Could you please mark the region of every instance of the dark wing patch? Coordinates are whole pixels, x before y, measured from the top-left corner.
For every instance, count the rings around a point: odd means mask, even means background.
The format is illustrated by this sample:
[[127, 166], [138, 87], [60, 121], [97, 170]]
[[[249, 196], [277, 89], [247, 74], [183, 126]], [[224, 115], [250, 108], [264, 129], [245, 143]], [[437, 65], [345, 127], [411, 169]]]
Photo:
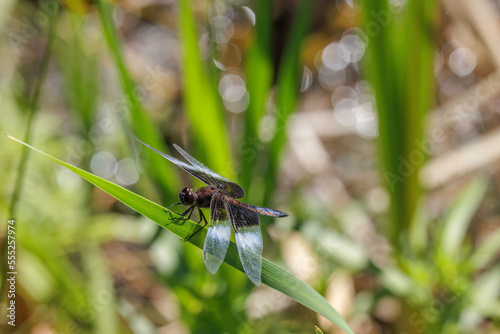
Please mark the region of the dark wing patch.
[[226, 211], [228, 212], [235, 234], [235, 238], [238, 251], [243, 268], [250, 280], [257, 286], [261, 284], [262, 261], [263, 242], [262, 235], [259, 223], [259, 217], [257, 213], [242, 207], [226, 202]]
[[255, 212], [242, 206], [233, 204], [234, 203], [227, 202], [226, 207], [232, 223], [234, 231], [237, 232], [243, 227], [255, 226], [259, 226], [260, 222], [259, 215]]

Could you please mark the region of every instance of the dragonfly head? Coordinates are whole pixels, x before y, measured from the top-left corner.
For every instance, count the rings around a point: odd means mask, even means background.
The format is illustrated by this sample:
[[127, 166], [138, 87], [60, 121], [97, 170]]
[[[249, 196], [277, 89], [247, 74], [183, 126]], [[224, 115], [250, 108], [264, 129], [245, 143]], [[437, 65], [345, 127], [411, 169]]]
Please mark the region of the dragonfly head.
[[188, 187], [187, 187], [183, 189], [179, 195], [179, 198], [182, 204], [186, 206], [190, 206], [194, 204], [196, 199], [196, 196], [192, 189]]

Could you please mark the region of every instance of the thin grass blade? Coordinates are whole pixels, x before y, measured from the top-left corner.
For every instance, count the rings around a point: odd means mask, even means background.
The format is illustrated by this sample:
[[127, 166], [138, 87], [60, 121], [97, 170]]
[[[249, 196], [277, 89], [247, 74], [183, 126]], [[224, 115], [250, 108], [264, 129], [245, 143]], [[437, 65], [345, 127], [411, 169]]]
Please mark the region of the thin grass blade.
[[270, 146], [269, 160], [265, 178], [266, 186], [264, 201], [265, 206], [270, 200], [272, 195], [281, 153], [286, 141], [286, 127], [289, 117], [295, 109], [297, 104], [300, 87], [300, 74], [299, 67], [302, 42], [309, 28], [309, 23], [314, 2], [303, 0], [298, 11], [296, 19], [289, 41], [288, 47], [286, 48], [278, 74], [276, 104], [277, 109], [276, 116], [276, 124], [275, 135]]
[[439, 251], [448, 258], [456, 260], [460, 252], [460, 248], [462, 244], [472, 217], [477, 210], [485, 192], [487, 187], [487, 181], [483, 178], [478, 178], [471, 183], [459, 196], [455, 201], [447, 214], [443, 223], [443, 228], [440, 237]]
[[257, 159], [260, 142], [258, 133], [259, 123], [266, 110], [266, 101], [268, 97], [272, 83], [273, 73], [271, 54], [272, 18], [272, 2], [267, 0], [258, 0], [256, 3], [256, 16], [258, 19], [255, 26], [253, 43], [248, 52], [247, 62], [245, 68], [246, 82], [247, 88], [250, 98], [248, 108], [245, 112], [245, 131], [240, 143], [240, 155], [241, 167], [239, 179], [244, 189], [249, 189], [253, 178], [253, 174]]
[[223, 176], [231, 178], [233, 172], [230, 164], [231, 160], [229, 138], [227, 133], [223, 111], [216, 86], [210, 77], [208, 66], [204, 66], [200, 52], [198, 36], [193, 11], [191, 7], [192, 2], [185, 0], [179, 2], [180, 39], [182, 46], [183, 94], [185, 110], [192, 128], [191, 132], [194, 137], [196, 146], [200, 149], [195, 156], [200, 156], [202, 161], [206, 161], [208, 165], [223, 173]]
[[[72, 171], [117, 199], [134, 210], [171, 232], [184, 239], [191, 235], [194, 231], [198, 229], [198, 225], [191, 221], [183, 221], [181, 225], [179, 222], [169, 220], [169, 210], [147, 199], [108, 181], [76, 167], [66, 163], [43, 152], [15, 138], [8, 136], [9, 138], [34, 150], [42, 154]], [[346, 322], [331, 306], [321, 295], [305, 283], [266, 259], [262, 259], [262, 282], [292, 298], [303, 305], [320, 314], [331, 321], [342, 329], [347, 333], [354, 333]], [[231, 266], [243, 272], [244, 272], [239, 258], [237, 249], [235, 244], [231, 242], [224, 261]], [[202, 249], [206, 235], [206, 228], [190, 238], [188, 242]]]
[[[158, 127], [155, 126], [143, 108], [132, 80], [125, 65], [119, 41], [112, 18], [111, 9], [111, 5], [102, 0], [98, 2], [103, 30], [108, 46], [115, 62], [123, 92], [126, 99], [126, 105], [130, 114], [130, 119], [129, 126], [138, 138], [165, 152], [169, 151], [165, 145]], [[178, 195], [174, 189], [180, 189], [180, 184], [173, 166], [159, 156], [151, 158], [147, 166], [150, 176], [157, 182], [165, 200], [174, 200]]]
[[433, 62], [435, 55], [435, 43], [434, 39], [435, 21], [438, 11], [437, 1], [425, 1], [410, 2], [398, 12], [387, 1], [363, 1], [364, 32], [368, 42], [367, 52], [370, 56], [363, 71], [374, 89], [377, 105], [378, 125], [379, 135], [378, 139], [381, 174], [391, 199], [390, 218], [386, 227], [386, 233], [395, 249], [406, 243], [408, 231], [420, 197], [419, 171], [429, 152], [422, 144], [425, 115], [434, 102], [434, 81]]
[[475, 270], [479, 270], [484, 268], [499, 254], [500, 250], [500, 228], [492, 233], [480, 244], [472, 255], [470, 261], [472, 265]]

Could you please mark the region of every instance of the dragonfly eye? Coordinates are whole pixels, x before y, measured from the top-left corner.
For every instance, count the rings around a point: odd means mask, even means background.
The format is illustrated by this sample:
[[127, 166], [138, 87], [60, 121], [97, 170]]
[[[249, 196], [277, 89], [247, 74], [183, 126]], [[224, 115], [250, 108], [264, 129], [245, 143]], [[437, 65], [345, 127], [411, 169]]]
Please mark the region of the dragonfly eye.
[[192, 189], [188, 187], [189, 188], [184, 188], [179, 195], [179, 198], [182, 204], [188, 206], [193, 205], [195, 201], [195, 195], [192, 190]]

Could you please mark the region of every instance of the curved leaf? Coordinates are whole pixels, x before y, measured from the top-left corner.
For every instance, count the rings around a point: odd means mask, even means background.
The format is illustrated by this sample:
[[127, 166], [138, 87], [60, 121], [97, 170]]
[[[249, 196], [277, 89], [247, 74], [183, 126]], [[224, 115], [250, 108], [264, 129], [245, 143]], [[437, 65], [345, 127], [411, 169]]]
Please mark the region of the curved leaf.
[[[144, 216], [150, 219], [171, 232], [184, 239], [191, 235], [199, 226], [190, 220], [184, 221], [180, 224], [176, 221], [169, 220], [169, 210], [149, 200], [115, 184], [76, 167], [66, 163], [43, 152], [13, 137], [9, 136], [8, 137], [46, 156], [79, 175], [83, 178], [101, 189]], [[347, 333], [354, 333], [346, 322], [319, 293], [305, 283], [300, 280], [271, 262], [263, 258], [262, 261], [262, 282], [292, 298], [303, 305], [320, 314], [331, 321], [342, 329]], [[235, 244], [231, 241], [224, 262], [241, 271], [244, 272], [239, 258], [237, 249]], [[201, 249], [202, 249], [207, 230], [205, 228], [187, 241]]]

